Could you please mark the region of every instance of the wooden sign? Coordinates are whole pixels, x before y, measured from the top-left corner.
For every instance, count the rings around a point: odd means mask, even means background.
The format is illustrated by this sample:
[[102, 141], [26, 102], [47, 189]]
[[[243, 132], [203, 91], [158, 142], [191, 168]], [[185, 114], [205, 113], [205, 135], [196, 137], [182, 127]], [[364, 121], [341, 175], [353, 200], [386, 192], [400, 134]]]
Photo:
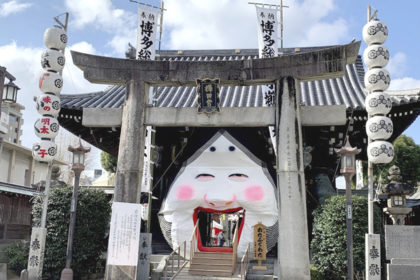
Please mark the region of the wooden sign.
[[219, 96], [220, 88], [219, 90], [220, 83], [220, 79], [212, 79], [206, 78], [208, 79], [196, 79], [196, 83], [197, 85], [196, 89], [197, 95], [198, 113], [209, 113], [220, 112], [220, 100]]
[[267, 268], [266, 266], [262, 266], [262, 260], [266, 260], [266, 248], [267, 250], [266, 243], [266, 226], [260, 222], [254, 226], [254, 259], [258, 261], [258, 265], [257, 266], [253, 266], [253, 269], [258, 270], [266, 270]]

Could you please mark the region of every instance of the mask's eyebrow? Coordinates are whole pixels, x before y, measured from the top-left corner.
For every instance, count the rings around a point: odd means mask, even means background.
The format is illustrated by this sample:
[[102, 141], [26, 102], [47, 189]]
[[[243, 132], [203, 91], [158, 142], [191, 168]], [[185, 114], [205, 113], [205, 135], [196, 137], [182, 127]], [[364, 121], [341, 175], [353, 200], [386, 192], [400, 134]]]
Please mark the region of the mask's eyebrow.
[[202, 173], [198, 175], [194, 178], [196, 179], [205, 177], [209, 177], [214, 178], [215, 176], [211, 174], [203, 173]]
[[238, 173], [234, 173], [232, 174], [231, 174], [228, 176], [229, 178], [234, 177], [248, 178], [248, 176], [244, 174]]

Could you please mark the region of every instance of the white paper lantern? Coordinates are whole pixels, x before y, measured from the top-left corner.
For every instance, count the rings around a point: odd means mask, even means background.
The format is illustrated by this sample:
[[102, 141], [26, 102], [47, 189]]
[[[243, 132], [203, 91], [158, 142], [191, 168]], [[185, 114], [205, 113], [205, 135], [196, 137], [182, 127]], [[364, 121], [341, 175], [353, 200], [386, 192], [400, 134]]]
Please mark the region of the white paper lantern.
[[383, 116], [375, 116], [373, 117], [368, 119], [368, 120], [366, 124], [366, 132], [368, 136], [369, 137], [373, 140], [384, 140], [388, 139], [392, 136], [393, 130], [393, 124], [391, 119], [387, 117]]
[[56, 25], [45, 30], [44, 35], [44, 43], [47, 48], [59, 50], [64, 50], [66, 46], [67, 42], [67, 36], [64, 30]]
[[368, 94], [365, 100], [365, 104], [366, 110], [367, 111], [369, 115], [383, 115], [387, 114], [391, 111], [392, 107], [392, 101], [388, 94], [384, 92], [378, 91]]
[[36, 121], [34, 125], [35, 133], [39, 138], [44, 138], [53, 139], [57, 136], [59, 129], [59, 124], [58, 120], [52, 117], [45, 116], [41, 118], [40, 118]]
[[37, 109], [40, 115], [46, 115], [56, 117], [58, 114], [60, 110], [60, 98], [52, 94], [41, 94], [37, 99], [36, 106]]
[[49, 71], [53, 71], [58, 72], [62, 71], [63, 68], [65, 64], [65, 58], [62, 52], [56, 50], [50, 49], [48, 49], [43, 52], [41, 56], [41, 64], [44, 70]]
[[60, 74], [52, 72], [46, 72], [41, 75], [39, 82], [39, 89], [45, 93], [51, 93], [57, 95], [59, 95], [62, 89], [63, 85], [63, 80]]
[[375, 164], [386, 164], [392, 161], [394, 154], [394, 150], [392, 144], [386, 141], [372, 141], [368, 146], [368, 160]]
[[385, 69], [378, 68], [374, 68], [369, 70], [365, 73], [364, 80], [365, 85], [366, 89], [370, 92], [378, 91], [382, 91], [386, 90], [389, 86], [391, 80], [389, 72]]
[[389, 60], [389, 52], [387, 48], [385, 46], [381, 45], [371, 45], [365, 49], [363, 56], [365, 64], [369, 69], [376, 68], [384, 67], [388, 64]]
[[386, 25], [382, 22], [378, 20], [370, 20], [363, 28], [363, 32], [362, 30], [364, 40], [368, 45], [375, 44], [383, 44], [386, 40], [388, 36], [388, 29]]
[[45, 162], [49, 162], [53, 161], [57, 153], [57, 145], [52, 141], [46, 140], [42, 140], [38, 143], [33, 144], [32, 152], [33, 158], [38, 161]]

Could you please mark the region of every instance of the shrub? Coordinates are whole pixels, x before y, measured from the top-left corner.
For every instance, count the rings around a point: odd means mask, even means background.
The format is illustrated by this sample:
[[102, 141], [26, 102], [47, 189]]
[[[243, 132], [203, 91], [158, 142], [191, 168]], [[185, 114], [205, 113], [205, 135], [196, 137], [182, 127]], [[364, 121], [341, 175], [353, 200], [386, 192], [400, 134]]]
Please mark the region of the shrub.
[[10, 245], [4, 249], [4, 253], [8, 264], [8, 268], [15, 272], [18, 275], [20, 275], [21, 271], [27, 267], [27, 264], [29, 252], [29, 246], [26, 245], [25, 242], [15, 242]]
[[[346, 238], [346, 201], [345, 196], [333, 196], [325, 201], [321, 206], [314, 211], [313, 238], [311, 244], [314, 264], [324, 277], [323, 279], [330, 279], [332, 280], [345, 278], [347, 271]], [[353, 261], [355, 274], [360, 273], [364, 271], [364, 260], [365, 234], [367, 233], [368, 221], [368, 216], [367, 197], [353, 196]], [[380, 225], [379, 211], [376, 209], [375, 217], [376, 225]]]
[[[109, 201], [104, 192], [96, 190], [86, 189], [80, 189], [78, 199], [78, 204], [76, 216], [76, 223], [73, 244], [73, 253], [71, 266], [73, 270], [75, 279], [79, 279], [81, 275], [94, 272], [103, 248], [104, 237], [109, 225], [110, 209]], [[47, 219], [47, 228], [46, 251], [44, 259], [43, 276], [49, 279], [59, 279], [61, 271], [65, 266], [70, 210], [70, 205], [72, 194], [72, 188], [68, 187], [57, 187], [51, 189], [48, 208]], [[33, 209], [34, 224], [39, 225], [41, 216], [42, 204], [42, 200], [39, 196], [35, 201]]]

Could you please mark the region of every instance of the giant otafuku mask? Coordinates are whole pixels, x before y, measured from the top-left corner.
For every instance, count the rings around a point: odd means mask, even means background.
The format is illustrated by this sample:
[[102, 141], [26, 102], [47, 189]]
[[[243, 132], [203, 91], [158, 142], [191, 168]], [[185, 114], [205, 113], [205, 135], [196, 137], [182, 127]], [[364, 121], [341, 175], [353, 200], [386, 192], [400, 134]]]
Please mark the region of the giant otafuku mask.
[[228, 213], [234, 210], [243, 209], [244, 217], [241, 222], [239, 235], [238, 256], [243, 255], [249, 243], [253, 249], [253, 226], [259, 222], [267, 226], [267, 247], [268, 251], [277, 242], [278, 230], [278, 212], [275, 185], [264, 164], [252, 154], [240, 143], [225, 131], [221, 130], [214, 136], [190, 158], [186, 162], [173, 182], [159, 213], [162, 231], [169, 244], [173, 249], [187, 240], [187, 247], [195, 225], [195, 213], [197, 209], [218, 213]]

